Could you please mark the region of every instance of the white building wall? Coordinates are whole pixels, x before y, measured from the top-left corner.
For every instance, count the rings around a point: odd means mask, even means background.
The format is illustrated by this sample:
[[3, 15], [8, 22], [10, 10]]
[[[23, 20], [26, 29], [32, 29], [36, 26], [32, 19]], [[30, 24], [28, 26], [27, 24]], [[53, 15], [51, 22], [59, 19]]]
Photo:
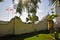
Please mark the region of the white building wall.
[[58, 25], [59, 28], [60, 26], [60, 8], [59, 1], [57, 1], [56, 6], [56, 12], [58, 15], [58, 17], [56, 18]]

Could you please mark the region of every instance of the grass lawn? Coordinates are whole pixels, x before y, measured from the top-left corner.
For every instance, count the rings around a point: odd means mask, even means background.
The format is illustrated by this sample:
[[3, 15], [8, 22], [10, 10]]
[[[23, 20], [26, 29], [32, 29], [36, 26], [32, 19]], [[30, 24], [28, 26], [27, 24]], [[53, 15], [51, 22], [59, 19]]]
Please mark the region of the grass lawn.
[[59, 37], [60, 39], [60, 34], [58, 35]]
[[[38, 34], [33, 36], [29, 35], [25, 35], [21, 36], [22, 35], [18, 36], [14, 36], [12, 37], [13, 36], [7, 37], [9, 36], [1, 38], [1, 40], [52, 40], [53, 38], [54, 37], [50, 35], [52, 34]], [[60, 37], [60, 34], [59, 35]]]
[[[50, 40], [54, 37], [50, 35], [52, 34], [39, 34], [32, 37], [26, 38], [23, 40]], [[38, 36], [38, 37], [37, 38], [37, 36]]]
[[[36, 33], [31, 33], [19, 35], [11, 35], [5, 36], [0, 38], [0, 40], [52, 40], [53, 38], [53, 36], [49, 33], [44, 33], [38, 32], [35, 34]], [[59, 33], [59, 37], [60, 39], [60, 35]]]

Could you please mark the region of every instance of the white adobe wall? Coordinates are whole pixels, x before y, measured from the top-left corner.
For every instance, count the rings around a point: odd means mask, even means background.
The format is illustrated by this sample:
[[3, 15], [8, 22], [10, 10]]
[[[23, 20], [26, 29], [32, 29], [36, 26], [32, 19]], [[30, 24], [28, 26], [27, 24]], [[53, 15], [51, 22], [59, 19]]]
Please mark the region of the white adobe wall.
[[[8, 34], [13, 34], [14, 33], [15, 35], [18, 35], [18, 34], [30, 33], [30, 32], [34, 32], [34, 29], [36, 29], [37, 31], [40, 31], [40, 30], [46, 30], [47, 29], [47, 21], [44, 20], [45, 21], [39, 22], [39, 23], [34, 25], [33, 24], [25, 24], [21, 22], [21, 20], [18, 18], [15, 19], [15, 21], [14, 21], [14, 19], [9, 22], [8, 24], [3, 24], [2, 25], [0, 24], [0, 35], [8, 35]], [[15, 23], [14, 23], [15, 22]]]
[[56, 8], [56, 12], [58, 15], [58, 17], [56, 19], [58, 23], [58, 27], [60, 27], [60, 8], [59, 1], [57, 1]]
[[22, 34], [27, 33], [34, 32], [35, 28], [37, 30], [35, 31], [46, 30], [47, 28], [47, 21], [46, 20], [42, 21], [37, 24], [32, 25], [34, 24], [26, 24], [22, 23], [19, 19], [15, 19], [15, 34], [17, 35], [18, 34]]

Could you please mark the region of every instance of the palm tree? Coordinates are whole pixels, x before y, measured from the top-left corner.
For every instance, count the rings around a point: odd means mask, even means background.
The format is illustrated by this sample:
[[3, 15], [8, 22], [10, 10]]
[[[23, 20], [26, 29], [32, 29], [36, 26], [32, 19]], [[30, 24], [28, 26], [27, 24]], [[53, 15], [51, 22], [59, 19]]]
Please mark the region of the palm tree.
[[54, 6], [56, 4], [57, 0], [49, 0], [49, 5], [53, 6], [52, 5]]
[[54, 23], [53, 19], [56, 17], [58, 17], [58, 15], [56, 14], [54, 14], [53, 9], [52, 7], [51, 11], [52, 9], [52, 15], [48, 14], [47, 17], [48, 25], [48, 29], [49, 31], [52, 27], [53, 29]]
[[[57, 14], [53, 14], [54, 12], [53, 13], [53, 8], [51, 9], [52, 11], [52, 15], [48, 14], [47, 16], [48, 26], [48, 31], [49, 29], [51, 34], [52, 32], [55, 36], [54, 35], [55, 40], [57, 38], [54, 32], [56, 31], [54, 31], [55, 27], [54, 29], [54, 23], [53, 19], [56, 17], [58, 17], [58, 15]], [[57, 34], [57, 36], [58, 36], [58, 35]]]

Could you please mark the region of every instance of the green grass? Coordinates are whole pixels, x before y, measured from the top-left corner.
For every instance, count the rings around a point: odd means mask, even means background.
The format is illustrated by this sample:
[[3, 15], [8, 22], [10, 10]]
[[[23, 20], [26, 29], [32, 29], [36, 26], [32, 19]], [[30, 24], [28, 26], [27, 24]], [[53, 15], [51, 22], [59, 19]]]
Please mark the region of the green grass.
[[58, 34], [59, 39], [60, 38], [60, 34]]
[[[6, 36], [1, 39], [5, 40], [52, 40], [53, 38], [54, 37], [50, 34], [38, 33], [40, 34], [27, 34], [14, 36]], [[60, 39], [60, 35], [59, 33], [59, 37]]]
[[28, 35], [24, 35], [12, 36], [5, 36], [5, 38], [0, 39], [3, 40], [1, 39], [5, 40], [50, 40], [54, 37], [50, 35], [52, 34], [36, 34], [38, 35], [30, 34], [26, 34]]
[[[50, 40], [54, 37], [50, 35], [52, 34], [39, 34], [32, 37], [26, 38], [23, 40]], [[38, 37], [37, 38], [37, 36], [38, 36]]]

